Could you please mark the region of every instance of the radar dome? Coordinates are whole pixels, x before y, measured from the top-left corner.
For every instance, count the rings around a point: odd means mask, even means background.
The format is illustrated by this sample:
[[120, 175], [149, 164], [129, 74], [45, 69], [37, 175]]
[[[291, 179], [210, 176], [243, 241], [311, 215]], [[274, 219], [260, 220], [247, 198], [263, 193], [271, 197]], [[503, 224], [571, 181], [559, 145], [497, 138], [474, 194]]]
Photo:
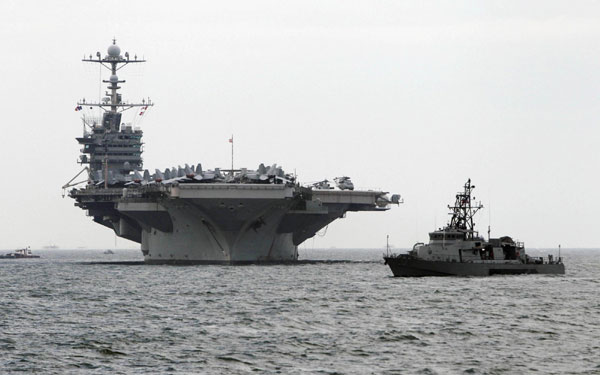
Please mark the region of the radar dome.
[[115, 45], [117, 44], [113, 44], [108, 47], [108, 55], [111, 57], [117, 57], [119, 56], [121, 51], [119, 46]]
[[110, 80], [111, 83], [117, 83], [118, 81], [118, 76], [116, 75], [111, 75], [109, 80]]

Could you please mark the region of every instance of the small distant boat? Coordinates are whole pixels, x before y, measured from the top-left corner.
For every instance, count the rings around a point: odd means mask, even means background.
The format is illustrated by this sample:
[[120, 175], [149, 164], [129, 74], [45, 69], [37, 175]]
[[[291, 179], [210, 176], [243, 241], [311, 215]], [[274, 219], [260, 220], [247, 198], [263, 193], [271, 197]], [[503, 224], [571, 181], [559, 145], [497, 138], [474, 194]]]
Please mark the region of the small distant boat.
[[110, 254], [114, 254], [114, 252], [112, 250], [108, 249], [104, 251], [103, 254], [108, 254], [106, 255]]
[[30, 258], [40, 258], [40, 256], [38, 255], [33, 255], [31, 251], [29, 245], [27, 248], [19, 249], [18, 249], [11, 253], [8, 253], [4, 255], [0, 255], [0, 259], [9, 259]]

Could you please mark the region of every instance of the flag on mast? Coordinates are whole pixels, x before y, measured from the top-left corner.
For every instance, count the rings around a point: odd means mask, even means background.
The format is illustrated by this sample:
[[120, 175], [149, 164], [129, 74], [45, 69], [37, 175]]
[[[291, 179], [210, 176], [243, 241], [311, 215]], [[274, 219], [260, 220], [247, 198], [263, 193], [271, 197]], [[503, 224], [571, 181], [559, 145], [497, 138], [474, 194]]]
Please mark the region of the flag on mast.
[[233, 134], [229, 140], [228, 139], [229, 143], [233, 143]]

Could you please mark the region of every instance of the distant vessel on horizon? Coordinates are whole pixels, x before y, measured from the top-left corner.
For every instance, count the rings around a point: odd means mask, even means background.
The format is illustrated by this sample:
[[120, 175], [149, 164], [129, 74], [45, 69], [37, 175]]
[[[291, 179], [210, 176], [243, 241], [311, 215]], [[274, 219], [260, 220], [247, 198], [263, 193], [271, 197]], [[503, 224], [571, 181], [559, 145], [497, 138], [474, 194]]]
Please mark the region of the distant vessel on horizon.
[[22, 249], [18, 249], [11, 253], [8, 253], [4, 255], [0, 255], [0, 259], [10, 259], [31, 258], [40, 258], [40, 256], [38, 255], [33, 255], [31, 251], [29, 246], [27, 247]]

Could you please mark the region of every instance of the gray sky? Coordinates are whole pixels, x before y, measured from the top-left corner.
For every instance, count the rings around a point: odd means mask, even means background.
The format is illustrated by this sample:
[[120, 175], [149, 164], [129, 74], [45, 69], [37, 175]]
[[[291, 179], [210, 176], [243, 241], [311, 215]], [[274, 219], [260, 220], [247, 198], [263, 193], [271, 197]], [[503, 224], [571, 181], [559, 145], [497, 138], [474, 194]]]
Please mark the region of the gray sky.
[[[84, 54], [104, 53], [114, 35], [122, 50], [148, 58], [144, 67], [128, 66], [119, 75], [126, 80], [122, 96], [133, 101], [149, 96], [157, 105], [144, 118], [145, 168], [152, 169], [201, 162], [205, 168], [230, 165], [228, 136], [235, 134], [236, 166], [256, 167], [260, 162], [281, 164], [288, 173], [295, 170], [303, 183], [348, 174], [358, 187], [381, 188], [404, 196], [406, 203], [385, 213], [351, 213], [329, 226], [326, 236], [304, 242], [306, 247], [381, 247], [388, 233], [394, 246], [407, 247], [427, 239], [427, 232], [447, 222], [447, 206], [469, 176], [477, 187], [474, 194], [486, 207], [477, 219], [479, 230], [485, 233], [491, 216], [492, 235], [512, 235], [531, 247], [599, 247], [597, 228], [600, 209], [599, 166], [600, 4], [596, 1], [209, 1], [177, 1], [156, 3], [144, 1], [4, 1], [0, 3], [1, 74], [2, 78], [0, 170], [3, 174], [0, 248], [54, 244], [64, 247], [114, 247], [114, 234], [85, 216], [69, 198], [62, 199], [60, 187], [82, 168], [76, 163], [80, 147], [74, 139], [82, 133], [80, 115], [73, 109], [78, 98], [97, 99], [99, 68], [80, 61]], [[137, 245], [119, 238], [118, 247], [132, 247]]]

